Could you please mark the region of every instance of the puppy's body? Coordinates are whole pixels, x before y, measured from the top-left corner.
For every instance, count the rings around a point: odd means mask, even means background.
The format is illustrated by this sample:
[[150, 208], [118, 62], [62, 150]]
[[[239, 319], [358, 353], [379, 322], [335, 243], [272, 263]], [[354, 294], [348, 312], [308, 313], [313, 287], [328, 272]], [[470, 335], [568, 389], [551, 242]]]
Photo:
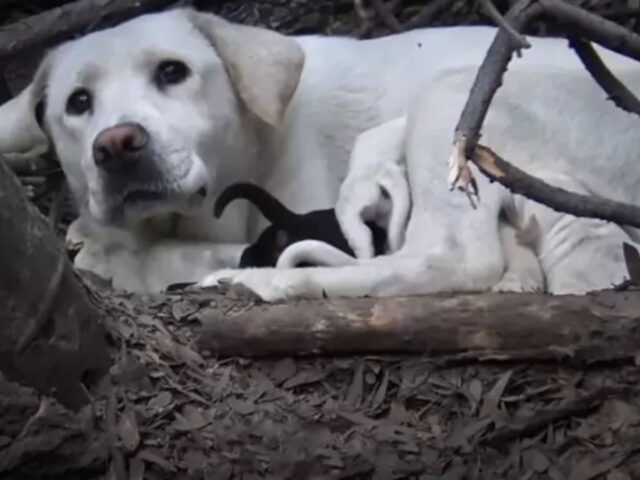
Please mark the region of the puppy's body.
[[[261, 233], [256, 241], [244, 250], [240, 259], [240, 268], [253, 267], [276, 267], [281, 254], [292, 244], [305, 240], [317, 240], [316, 248], [322, 248], [320, 243], [330, 245], [352, 257], [354, 253], [341, 231], [334, 209], [317, 210], [303, 214], [297, 214], [293, 212], [265, 190], [255, 184], [247, 183], [237, 183], [226, 188], [216, 201], [214, 211], [215, 217], [219, 218], [230, 203], [238, 199], [245, 199], [252, 203], [271, 224]], [[373, 247], [376, 255], [384, 254], [387, 233], [375, 223], [367, 222], [367, 227], [372, 231]], [[327, 263], [327, 259], [309, 258], [291, 266], [310, 266]]]

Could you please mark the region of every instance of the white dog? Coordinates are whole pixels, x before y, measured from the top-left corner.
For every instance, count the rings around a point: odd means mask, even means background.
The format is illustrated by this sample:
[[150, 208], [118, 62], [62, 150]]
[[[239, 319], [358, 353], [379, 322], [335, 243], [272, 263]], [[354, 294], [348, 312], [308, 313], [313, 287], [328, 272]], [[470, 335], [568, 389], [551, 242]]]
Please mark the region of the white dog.
[[[361, 260], [358, 265], [334, 269], [320, 268], [300, 270], [220, 271], [202, 282], [207, 285], [226, 278], [243, 283], [268, 300], [305, 296], [416, 295], [446, 290], [469, 291], [487, 289], [498, 280], [504, 269], [498, 225], [500, 211], [507, 211], [516, 223], [536, 219], [535, 246], [549, 291], [556, 294], [579, 293], [608, 287], [623, 280], [627, 275], [621, 243], [637, 240], [639, 231], [598, 220], [578, 218], [556, 212], [535, 202], [511, 194], [500, 186], [478, 176], [481, 199], [478, 209], [473, 209], [464, 195], [447, 191], [448, 160], [452, 149], [452, 133], [476, 73], [475, 67], [448, 70], [432, 81], [407, 123], [406, 157], [399, 154], [386, 159], [406, 158], [413, 205], [404, 245], [398, 252], [388, 256]], [[550, 52], [564, 59], [565, 65], [543, 67], [516, 62], [509, 72], [493, 103], [484, 128], [483, 141], [509, 160], [554, 185], [574, 191], [637, 204], [640, 196], [640, 169], [636, 164], [640, 146], [639, 119], [616, 108], [568, 52], [559, 49]], [[343, 185], [338, 204], [339, 216], [346, 234], [354, 243], [360, 243], [364, 258], [370, 254], [357, 213], [368, 202], [357, 189], [375, 183], [371, 175], [383, 159], [372, 158], [368, 165], [355, 163]], [[640, 91], [640, 71], [634, 62], [610, 54], [605, 57], [624, 83]], [[391, 145], [403, 134], [392, 122], [379, 128], [377, 142], [385, 136]]]
[[[540, 258], [548, 278], [556, 278], [550, 257], [575, 269], [572, 254], [553, 246], [555, 219], [546, 211], [520, 204], [498, 187], [484, 185], [481, 208], [471, 211], [466, 198], [447, 192], [445, 166], [454, 126], [472, 77], [496, 31], [491, 28], [443, 28], [422, 30], [371, 41], [317, 37], [290, 38], [262, 29], [231, 24], [213, 15], [180, 10], [143, 17], [62, 45], [48, 55], [28, 89], [1, 108], [0, 151], [10, 158], [38, 153], [53, 143], [82, 213], [70, 230], [68, 240], [84, 244], [75, 265], [112, 280], [115, 287], [138, 291], [158, 291], [171, 283], [203, 279], [202, 284], [216, 283], [222, 277], [245, 283], [269, 300], [292, 296], [413, 294], [447, 290], [505, 289], [500, 279], [506, 267], [515, 269], [516, 289], [525, 289], [528, 275], [540, 268], [531, 253], [517, 248], [513, 229], [500, 228], [499, 211], [511, 211], [514, 225], [530, 207], [541, 220]], [[211, 218], [212, 201], [226, 185], [240, 180], [256, 182], [299, 211], [332, 207], [340, 191], [336, 213], [361, 262], [341, 268], [239, 270], [218, 270], [236, 265], [241, 251], [262, 226], [239, 201], [221, 222]], [[539, 154], [542, 143], [551, 151], [546, 158], [561, 177], [570, 157], [580, 158], [588, 180], [610, 178], [590, 171], [602, 159], [593, 157], [608, 144], [586, 151], [576, 138], [591, 134], [588, 108], [564, 127], [580, 149], [564, 150], [561, 140], [545, 130], [544, 137], [529, 132], [527, 125], [545, 124], [559, 106], [570, 103], [574, 88], [565, 86], [553, 99], [530, 99], [531, 81], [522, 76], [515, 81], [525, 96], [506, 95], [503, 119], [513, 130], [487, 124], [495, 149], [508, 156], [516, 150], [524, 162]], [[542, 81], [557, 65], [572, 82], [581, 78], [593, 116], [610, 115], [616, 119], [602, 127], [617, 133], [627, 120], [602, 100], [562, 41], [538, 38], [517, 66], [528, 67]], [[361, 223], [389, 203], [384, 193], [390, 193], [389, 244], [402, 247], [394, 254], [369, 261], [370, 243]], [[582, 280], [568, 274], [565, 289], [581, 291], [588, 285], [600, 286], [622, 275], [621, 259], [616, 257], [611, 266]], [[412, 203], [409, 223], [405, 233], [409, 202], [395, 201], [409, 196], [407, 184], [384, 182], [391, 162], [408, 169]], [[34, 114], [38, 101], [45, 100], [44, 126], [39, 127]], [[408, 121], [404, 114], [423, 91], [428, 92]], [[596, 242], [608, 254], [614, 241], [607, 238]], [[616, 154], [631, 152], [634, 146], [627, 138]], [[586, 227], [578, 227], [575, 239], [579, 247]], [[353, 146], [352, 164], [344, 184]], [[550, 281], [551, 291], [563, 291]], [[507, 271], [507, 290], [513, 286]], [[617, 67], [627, 64], [616, 57]]]
[[[237, 266], [240, 253], [264, 226], [241, 202], [236, 202], [220, 222], [212, 217], [212, 204], [220, 190], [237, 181], [254, 181], [300, 212], [334, 206], [357, 135], [403, 114], [418, 92], [428, 87], [434, 75], [449, 67], [478, 64], [495, 31], [489, 28], [459, 28], [423, 30], [371, 41], [313, 36], [293, 39], [264, 29], [232, 24], [218, 17], [189, 10], [176, 10], [142, 17], [62, 45], [48, 54], [28, 88], [0, 109], [0, 150], [9, 160], [55, 148], [82, 214], [69, 230], [68, 242], [82, 245], [74, 265], [112, 281], [115, 288], [154, 293], [175, 282], [196, 281], [221, 268]], [[365, 176], [355, 190], [369, 195], [361, 216], [379, 216], [383, 205], [393, 202], [388, 217], [390, 246], [399, 249], [408, 216], [408, 193], [406, 182], [390, 182], [381, 163], [381, 175]], [[366, 158], [372, 147], [380, 158], [387, 159], [403, 141], [378, 151], [365, 141], [359, 155]], [[35, 119], [36, 106], [45, 103], [42, 126]], [[380, 198], [382, 186], [390, 198]], [[362, 255], [363, 237], [356, 244]], [[528, 263], [537, 262], [529, 252]]]

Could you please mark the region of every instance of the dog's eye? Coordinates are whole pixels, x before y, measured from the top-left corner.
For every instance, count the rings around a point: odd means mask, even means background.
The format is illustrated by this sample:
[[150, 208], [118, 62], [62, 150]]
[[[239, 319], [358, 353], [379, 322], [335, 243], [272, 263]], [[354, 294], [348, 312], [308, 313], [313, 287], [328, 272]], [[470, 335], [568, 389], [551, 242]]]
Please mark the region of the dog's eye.
[[177, 84], [182, 82], [189, 76], [190, 71], [187, 65], [181, 61], [173, 60], [167, 60], [159, 63], [154, 74], [154, 80], [158, 87], [162, 87]]
[[76, 90], [68, 97], [66, 107], [66, 113], [70, 115], [81, 115], [87, 112], [92, 108], [92, 100], [91, 93], [87, 90], [82, 88]]

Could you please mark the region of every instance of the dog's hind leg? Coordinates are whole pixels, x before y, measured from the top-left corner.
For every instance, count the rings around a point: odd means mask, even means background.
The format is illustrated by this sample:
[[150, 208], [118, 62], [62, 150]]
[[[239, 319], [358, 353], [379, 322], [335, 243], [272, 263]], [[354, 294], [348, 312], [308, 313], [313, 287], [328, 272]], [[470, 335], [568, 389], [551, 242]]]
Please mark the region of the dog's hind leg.
[[492, 287], [491, 291], [502, 292], [543, 292], [545, 289], [545, 281], [541, 266], [533, 246], [528, 242], [523, 243], [520, 238], [524, 232], [520, 229], [515, 228], [501, 220], [499, 227], [500, 237], [504, 251], [506, 264], [505, 271], [500, 281]]
[[[609, 288], [623, 281], [628, 276], [623, 251], [623, 242], [634, 243], [626, 231], [618, 225], [613, 223], [591, 218], [581, 218], [557, 212], [541, 204], [519, 196], [515, 201], [521, 217], [528, 218], [535, 215], [540, 231], [536, 246], [549, 293], [556, 294], [583, 294], [589, 291]], [[570, 175], [557, 173], [538, 172], [538, 176], [553, 185], [581, 194], [591, 194], [581, 183]]]

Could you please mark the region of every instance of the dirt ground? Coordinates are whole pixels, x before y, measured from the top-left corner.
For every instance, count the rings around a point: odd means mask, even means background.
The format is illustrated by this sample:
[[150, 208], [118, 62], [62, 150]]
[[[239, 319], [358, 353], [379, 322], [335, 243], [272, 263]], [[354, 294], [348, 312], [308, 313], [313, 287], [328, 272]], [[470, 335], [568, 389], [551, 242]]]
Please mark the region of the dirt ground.
[[105, 296], [109, 326], [118, 355], [111, 375], [114, 388], [107, 398], [96, 397], [94, 407], [100, 419], [98, 428], [116, 431], [118, 450], [111, 455], [112, 471], [130, 479], [452, 479], [524, 479], [577, 480], [596, 479], [619, 480], [640, 478], [640, 371], [637, 365], [600, 365], [578, 370], [557, 364], [489, 363], [444, 367], [429, 358], [367, 357], [256, 360], [215, 358], [193, 346], [202, 319], [210, 314], [242, 310], [251, 304], [241, 296], [182, 292], [159, 297]]

